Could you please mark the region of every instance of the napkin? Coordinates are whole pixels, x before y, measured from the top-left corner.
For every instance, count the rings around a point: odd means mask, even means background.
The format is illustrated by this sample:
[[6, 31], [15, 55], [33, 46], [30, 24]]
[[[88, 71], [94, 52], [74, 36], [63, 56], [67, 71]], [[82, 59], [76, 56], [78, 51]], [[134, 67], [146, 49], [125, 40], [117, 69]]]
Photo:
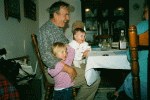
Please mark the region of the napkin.
[[99, 77], [99, 73], [94, 69], [92, 69], [88, 70], [85, 74], [85, 77], [87, 81], [87, 85], [89, 85], [89, 86], [93, 84], [97, 79]]

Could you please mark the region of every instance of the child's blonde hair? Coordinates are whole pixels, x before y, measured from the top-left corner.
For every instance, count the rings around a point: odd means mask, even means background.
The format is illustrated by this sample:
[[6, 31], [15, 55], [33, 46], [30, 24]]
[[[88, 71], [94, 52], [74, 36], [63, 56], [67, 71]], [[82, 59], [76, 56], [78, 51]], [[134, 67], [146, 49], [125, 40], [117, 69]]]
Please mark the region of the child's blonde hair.
[[54, 56], [57, 56], [55, 55], [63, 49], [67, 49], [65, 44], [60, 42], [58, 42], [54, 43], [51, 47], [51, 51]]

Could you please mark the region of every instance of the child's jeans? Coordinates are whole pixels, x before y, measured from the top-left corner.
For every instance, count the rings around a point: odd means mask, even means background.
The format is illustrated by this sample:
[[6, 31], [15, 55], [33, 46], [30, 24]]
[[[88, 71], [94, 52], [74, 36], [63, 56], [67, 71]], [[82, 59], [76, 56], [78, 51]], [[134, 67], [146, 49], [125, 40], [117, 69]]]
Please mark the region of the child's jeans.
[[61, 90], [54, 90], [54, 100], [72, 100], [72, 87], [68, 87], [70, 88], [66, 88]]

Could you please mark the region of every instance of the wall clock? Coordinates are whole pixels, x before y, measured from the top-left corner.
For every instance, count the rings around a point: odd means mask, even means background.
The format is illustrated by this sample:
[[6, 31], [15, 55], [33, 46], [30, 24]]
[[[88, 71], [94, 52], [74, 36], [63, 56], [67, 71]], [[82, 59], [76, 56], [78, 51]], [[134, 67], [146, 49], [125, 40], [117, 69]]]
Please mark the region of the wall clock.
[[138, 3], [134, 3], [136, 4], [133, 4], [133, 9], [135, 10], [139, 10], [140, 6]]

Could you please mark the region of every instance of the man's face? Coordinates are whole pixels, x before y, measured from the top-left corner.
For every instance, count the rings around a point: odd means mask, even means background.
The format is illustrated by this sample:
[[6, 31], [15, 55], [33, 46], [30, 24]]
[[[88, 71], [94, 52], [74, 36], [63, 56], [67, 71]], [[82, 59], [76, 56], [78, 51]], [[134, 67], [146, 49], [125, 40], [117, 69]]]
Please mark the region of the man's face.
[[68, 8], [64, 6], [65, 7], [60, 7], [60, 9], [59, 13], [54, 13], [55, 25], [58, 27], [64, 27], [66, 23], [69, 19], [69, 12]]
[[86, 36], [85, 32], [78, 31], [74, 36], [75, 40], [80, 44], [84, 42], [85, 40], [85, 36]]

